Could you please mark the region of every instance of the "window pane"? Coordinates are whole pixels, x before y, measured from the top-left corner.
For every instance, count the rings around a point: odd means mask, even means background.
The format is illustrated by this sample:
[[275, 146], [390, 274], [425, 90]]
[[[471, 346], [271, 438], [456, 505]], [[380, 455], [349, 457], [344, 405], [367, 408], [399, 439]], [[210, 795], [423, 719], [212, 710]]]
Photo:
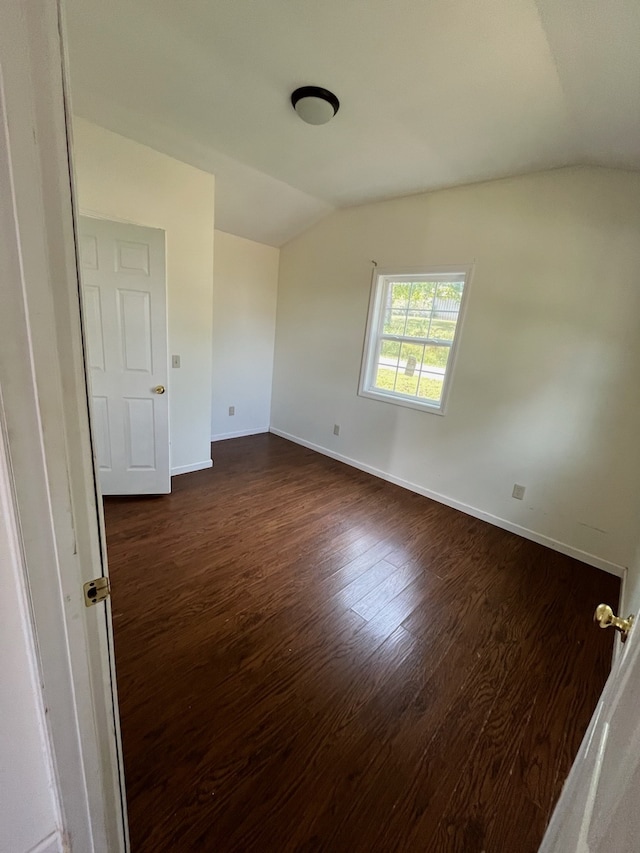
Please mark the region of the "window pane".
[[446, 369], [447, 364], [450, 352], [450, 347], [445, 345], [440, 346], [434, 345], [436, 346], [426, 346], [423, 362], [423, 367], [429, 367], [442, 370]]
[[435, 377], [431, 374], [422, 374], [419, 381], [419, 385], [417, 394], [418, 398], [431, 400], [438, 403], [441, 401], [444, 377], [439, 378]]
[[410, 308], [408, 314], [405, 335], [415, 337], [427, 337], [429, 329], [429, 324], [431, 315], [431, 311], [422, 311]]
[[384, 341], [381, 350], [376, 384], [378, 388], [409, 396], [415, 396], [437, 402], [441, 400], [445, 371], [450, 352], [450, 346], [424, 345]]
[[414, 282], [412, 287], [410, 299], [410, 308], [430, 312], [433, 305], [433, 300], [436, 290], [436, 283], [432, 282]]
[[402, 394], [415, 396], [417, 392], [419, 377], [419, 372], [423, 351], [423, 346], [402, 343], [401, 348], [398, 373], [396, 378], [395, 391]]
[[380, 353], [381, 359], [390, 359], [395, 363], [399, 359], [401, 345], [400, 342], [386, 340], [382, 339], [381, 344]]
[[416, 396], [418, 387], [419, 375], [417, 371], [410, 375], [407, 375], [405, 371], [400, 370], [396, 378], [395, 391], [398, 393], [405, 395]]
[[[416, 396], [421, 375], [421, 370], [425, 346], [421, 345], [384, 341], [381, 347], [381, 353], [378, 361], [376, 374], [375, 387], [382, 390], [393, 391], [405, 395]], [[388, 351], [395, 354], [399, 352], [395, 357], [383, 355], [384, 348], [388, 346]]]
[[390, 392], [394, 390], [396, 382], [397, 373], [397, 369], [384, 364], [378, 363], [374, 388]]
[[407, 316], [406, 310], [395, 310], [387, 309], [385, 313], [383, 328], [383, 334], [404, 335]]
[[456, 324], [458, 315], [457, 312], [435, 312], [430, 326], [429, 335], [430, 338], [447, 340], [453, 340], [455, 333]]
[[389, 287], [389, 297], [392, 309], [401, 309], [405, 310], [408, 306], [411, 289], [411, 283], [407, 282], [392, 282]]
[[412, 359], [415, 366], [419, 367], [422, 361], [424, 350], [424, 344], [421, 343], [415, 344], [404, 342], [401, 345], [400, 359], [403, 366], [408, 359]]
[[460, 306], [464, 286], [462, 282], [438, 282], [435, 298], [435, 311], [440, 309], [458, 311]]

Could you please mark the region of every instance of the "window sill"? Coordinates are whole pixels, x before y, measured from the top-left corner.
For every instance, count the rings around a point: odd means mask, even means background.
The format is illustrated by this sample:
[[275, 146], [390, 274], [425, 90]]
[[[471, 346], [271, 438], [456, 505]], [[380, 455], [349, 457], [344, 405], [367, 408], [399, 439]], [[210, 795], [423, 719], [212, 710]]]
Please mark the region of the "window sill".
[[359, 396], [367, 398], [428, 413], [442, 416], [445, 414], [444, 409], [444, 404], [420, 402], [410, 397], [406, 397], [396, 394], [389, 394], [382, 391], [363, 389], [358, 389]]

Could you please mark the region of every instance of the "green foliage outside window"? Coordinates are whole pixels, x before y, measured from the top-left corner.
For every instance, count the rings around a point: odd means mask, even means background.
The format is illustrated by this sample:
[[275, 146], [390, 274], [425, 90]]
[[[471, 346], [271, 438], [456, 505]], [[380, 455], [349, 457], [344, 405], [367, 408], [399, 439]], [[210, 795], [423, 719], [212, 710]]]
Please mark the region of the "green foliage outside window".
[[392, 359], [396, 361], [404, 362], [411, 357], [415, 358], [418, 368], [422, 363], [426, 367], [435, 367], [442, 368], [446, 367], [450, 351], [448, 346], [413, 344], [402, 342], [383, 340], [381, 344], [381, 356], [385, 359]]
[[443, 385], [443, 379], [436, 379], [424, 377], [420, 378], [417, 372], [412, 376], [404, 375], [401, 370], [397, 374], [395, 369], [379, 367], [376, 376], [375, 387], [381, 390], [395, 391], [399, 393], [439, 402], [441, 398]]
[[400, 335], [440, 339], [453, 340], [458, 312], [462, 297], [463, 284], [457, 282], [393, 282], [387, 292], [384, 319], [383, 334]]

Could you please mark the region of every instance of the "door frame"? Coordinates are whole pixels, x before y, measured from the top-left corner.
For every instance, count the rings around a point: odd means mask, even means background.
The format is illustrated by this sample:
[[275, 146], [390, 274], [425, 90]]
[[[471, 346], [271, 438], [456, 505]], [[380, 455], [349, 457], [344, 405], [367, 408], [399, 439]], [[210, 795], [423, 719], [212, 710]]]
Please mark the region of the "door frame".
[[0, 316], [0, 393], [12, 482], [20, 527], [33, 631], [64, 834], [70, 849], [88, 853], [120, 853], [129, 849], [109, 601], [87, 609], [84, 604], [83, 581], [106, 574], [105, 540], [90, 428], [75, 232], [73, 173], [71, 157], [62, 0], [4, 0], [0, 42], [0, 182], [6, 189], [0, 196], [0, 272], [3, 282]]

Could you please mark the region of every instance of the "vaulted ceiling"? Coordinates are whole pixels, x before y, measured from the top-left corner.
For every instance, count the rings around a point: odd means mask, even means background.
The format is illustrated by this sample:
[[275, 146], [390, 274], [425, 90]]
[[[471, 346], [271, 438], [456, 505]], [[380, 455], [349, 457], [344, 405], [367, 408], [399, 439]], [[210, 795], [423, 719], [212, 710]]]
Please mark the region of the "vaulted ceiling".
[[[566, 165], [583, 163], [640, 170], [640, 2], [633, 0], [192, 0], [66, 0], [73, 111], [107, 128], [216, 174], [216, 219], [218, 228], [277, 246], [335, 207]], [[321, 127], [303, 124], [290, 107], [289, 93], [305, 83], [328, 87], [340, 97], [341, 109], [333, 121]]]

